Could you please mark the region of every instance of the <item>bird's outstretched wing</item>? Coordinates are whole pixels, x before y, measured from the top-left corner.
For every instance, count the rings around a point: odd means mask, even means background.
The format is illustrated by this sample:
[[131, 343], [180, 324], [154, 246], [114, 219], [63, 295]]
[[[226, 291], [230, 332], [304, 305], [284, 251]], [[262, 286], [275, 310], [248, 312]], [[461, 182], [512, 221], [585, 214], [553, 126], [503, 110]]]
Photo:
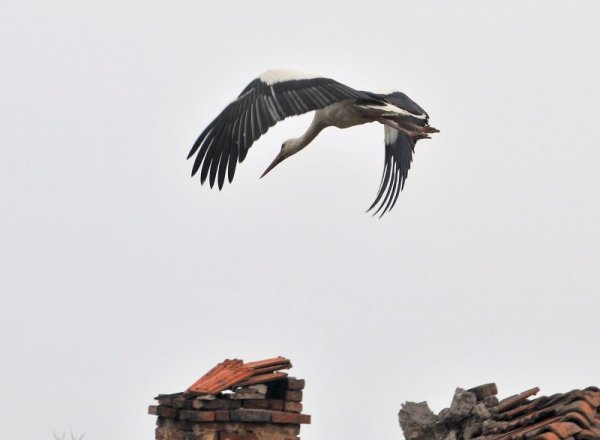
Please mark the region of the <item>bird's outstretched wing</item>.
[[282, 70], [268, 70], [248, 84], [235, 101], [229, 104], [208, 126], [200, 135], [191, 149], [188, 159], [197, 153], [192, 170], [192, 176], [200, 170], [200, 179], [203, 184], [208, 176], [211, 188], [217, 179], [219, 190], [223, 185], [226, 173], [230, 183], [234, 176], [237, 163], [243, 161], [251, 145], [272, 126], [287, 117], [323, 108], [334, 103], [347, 99], [372, 99], [372, 94], [355, 90], [334, 80], [314, 75]]
[[384, 126], [385, 140], [385, 147], [384, 168], [381, 181], [377, 195], [375, 200], [367, 211], [372, 211], [379, 203], [379, 206], [373, 215], [377, 214], [381, 211], [380, 217], [394, 207], [400, 192], [403, 188], [409, 171], [416, 141], [412, 138], [391, 127]]
[[[373, 215], [377, 214], [381, 211], [380, 217], [388, 211], [393, 208], [404, 185], [409, 171], [417, 139], [388, 126], [384, 126], [385, 142], [384, 168], [380, 185], [376, 198], [367, 211], [371, 211], [379, 204]], [[401, 125], [411, 124], [415, 126], [424, 127], [428, 125], [429, 116], [422, 108], [402, 92], [395, 92], [384, 95], [385, 101], [402, 110], [408, 114], [396, 113], [393, 119]]]

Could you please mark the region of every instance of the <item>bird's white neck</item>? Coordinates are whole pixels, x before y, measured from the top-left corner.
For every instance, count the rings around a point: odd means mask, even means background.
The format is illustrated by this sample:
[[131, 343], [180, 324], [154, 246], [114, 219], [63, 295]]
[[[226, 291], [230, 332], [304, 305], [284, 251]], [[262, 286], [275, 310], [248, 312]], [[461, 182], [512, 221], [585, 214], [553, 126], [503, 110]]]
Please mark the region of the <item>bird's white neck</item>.
[[315, 114], [315, 117], [305, 133], [299, 137], [290, 139], [286, 143], [286, 149], [288, 149], [291, 155], [299, 151], [311, 143], [315, 138], [325, 127], [325, 126]]

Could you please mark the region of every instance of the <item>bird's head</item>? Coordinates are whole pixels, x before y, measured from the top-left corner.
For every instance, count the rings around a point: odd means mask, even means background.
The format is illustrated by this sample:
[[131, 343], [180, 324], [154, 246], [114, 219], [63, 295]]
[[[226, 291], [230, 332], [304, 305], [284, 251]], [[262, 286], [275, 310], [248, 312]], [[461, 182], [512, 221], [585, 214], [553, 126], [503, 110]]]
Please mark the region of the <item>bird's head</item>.
[[297, 139], [289, 139], [282, 144], [280, 152], [278, 154], [261, 176], [261, 178], [265, 176], [268, 173], [276, 166], [284, 160], [301, 150], [303, 148], [300, 144]]

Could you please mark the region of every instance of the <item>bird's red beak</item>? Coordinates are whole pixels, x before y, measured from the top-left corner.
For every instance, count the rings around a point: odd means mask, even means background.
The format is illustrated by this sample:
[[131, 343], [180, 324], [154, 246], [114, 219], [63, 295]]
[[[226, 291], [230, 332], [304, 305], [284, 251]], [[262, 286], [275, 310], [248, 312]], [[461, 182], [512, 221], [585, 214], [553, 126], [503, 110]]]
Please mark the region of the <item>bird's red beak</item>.
[[268, 167], [263, 173], [260, 178], [264, 177], [267, 173], [268, 173], [276, 166], [286, 158], [289, 157], [285, 154], [283, 148]]

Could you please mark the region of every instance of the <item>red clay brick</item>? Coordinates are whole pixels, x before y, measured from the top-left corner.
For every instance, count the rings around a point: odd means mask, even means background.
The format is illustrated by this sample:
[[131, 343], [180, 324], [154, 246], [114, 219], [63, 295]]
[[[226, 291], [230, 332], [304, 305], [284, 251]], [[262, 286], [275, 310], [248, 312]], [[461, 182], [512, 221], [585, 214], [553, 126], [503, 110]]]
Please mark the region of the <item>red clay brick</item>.
[[160, 405], [172, 406], [172, 397], [168, 396], [158, 396], [156, 399]]
[[305, 380], [303, 379], [298, 379], [289, 377], [287, 380], [287, 386], [289, 390], [300, 390], [304, 389], [305, 385]]
[[310, 415], [288, 412], [273, 412], [271, 415], [271, 422], [279, 424], [311, 424], [311, 417]]
[[237, 410], [232, 410], [230, 413], [230, 420], [233, 421], [245, 422], [268, 423], [271, 419], [271, 411], [258, 409], [241, 409]]
[[488, 383], [466, 390], [473, 393], [474, 393], [478, 401], [482, 401], [485, 397], [497, 395], [498, 393], [497, 387], [495, 383]]
[[284, 406], [284, 401], [276, 399], [251, 399], [243, 401], [243, 407], [250, 409], [266, 409], [279, 411], [283, 410]]
[[211, 411], [200, 411], [186, 410], [182, 410], [179, 415], [181, 420], [188, 420], [194, 422], [211, 422], [215, 420], [215, 412]]
[[285, 411], [294, 412], [302, 412], [303, 406], [302, 408], [302, 403], [299, 402], [287, 401], [284, 404], [284, 409]]
[[190, 399], [187, 399], [183, 397], [176, 397], [172, 399], [172, 405], [174, 408], [183, 409], [192, 409], [192, 402], [194, 402]]
[[178, 411], [175, 409], [171, 407], [160, 405], [158, 407], [158, 416], [166, 418], [175, 419], [177, 416]]
[[285, 392], [285, 395], [284, 400], [290, 401], [301, 402], [302, 398], [303, 392], [299, 390], [290, 390]]
[[228, 410], [219, 410], [215, 411], [215, 420], [218, 421], [229, 421], [230, 419], [230, 414]]
[[219, 409], [236, 409], [241, 406], [241, 402], [236, 400], [217, 399], [212, 401], [200, 400], [193, 400], [193, 408], [198, 409], [208, 410]]

